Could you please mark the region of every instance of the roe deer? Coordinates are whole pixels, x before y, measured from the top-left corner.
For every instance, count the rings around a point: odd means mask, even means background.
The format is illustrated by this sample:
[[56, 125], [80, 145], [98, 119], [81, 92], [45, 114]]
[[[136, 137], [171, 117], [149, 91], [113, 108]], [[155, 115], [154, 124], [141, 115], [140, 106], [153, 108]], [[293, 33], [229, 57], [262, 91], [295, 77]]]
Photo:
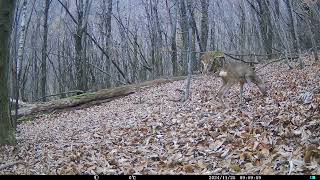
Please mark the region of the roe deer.
[[232, 63], [234, 64], [228, 64], [224, 65], [220, 71], [219, 75], [222, 79], [223, 84], [222, 85], [217, 94], [217, 96], [224, 107], [226, 107], [223, 100], [225, 93], [235, 84], [239, 82], [240, 84], [240, 103], [242, 106], [243, 91], [243, 87], [245, 83], [253, 82], [253, 83], [257, 85], [261, 93], [265, 96], [266, 94], [266, 88], [264, 83], [256, 74], [253, 68], [246, 64], [238, 64]]
[[[202, 70], [202, 74], [208, 73], [209, 69], [210, 70], [216, 71], [214, 70], [218, 67], [213, 67], [217, 65], [216, 63], [221, 64], [223, 60], [222, 59], [224, 58], [224, 54], [222, 52], [216, 51], [210, 51], [208, 52], [207, 52], [202, 55], [201, 54], [200, 60], [203, 66]], [[214, 61], [219, 61], [217, 62], [214, 64]]]

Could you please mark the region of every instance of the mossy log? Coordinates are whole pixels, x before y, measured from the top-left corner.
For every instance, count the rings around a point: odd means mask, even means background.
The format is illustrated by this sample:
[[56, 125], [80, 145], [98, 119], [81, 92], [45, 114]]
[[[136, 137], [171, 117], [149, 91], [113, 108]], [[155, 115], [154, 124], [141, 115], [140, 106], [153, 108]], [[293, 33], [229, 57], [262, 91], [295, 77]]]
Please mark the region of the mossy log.
[[109, 89], [105, 89], [95, 92], [86, 93], [57, 100], [47, 102], [43, 103], [29, 104], [26, 106], [19, 108], [18, 113], [18, 117], [33, 115], [39, 113], [53, 112], [54, 111], [69, 108], [81, 106], [85, 105], [89, 105], [89, 106], [111, 101], [117, 98], [123, 97], [134, 93], [138, 91], [138, 89], [146, 88], [162, 84], [180, 80], [186, 79], [186, 76], [182, 76], [178, 77], [174, 77], [170, 79], [166, 79], [164, 78], [151, 81], [147, 81], [139, 84], [130, 85], [126, 85]]

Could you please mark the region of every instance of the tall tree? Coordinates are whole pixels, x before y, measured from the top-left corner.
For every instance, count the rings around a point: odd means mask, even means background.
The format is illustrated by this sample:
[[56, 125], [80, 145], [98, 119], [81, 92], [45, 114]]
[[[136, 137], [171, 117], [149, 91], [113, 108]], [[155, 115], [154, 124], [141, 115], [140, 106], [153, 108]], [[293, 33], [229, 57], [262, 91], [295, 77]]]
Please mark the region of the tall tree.
[[168, 1], [166, 0], [166, 5], [168, 10], [169, 16], [169, 22], [171, 26], [171, 59], [173, 72], [173, 76], [177, 76], [178, 74], [177, 54], [177, 50], [176, 39], [177, 22], [178, 2], [177, 0], [174, 1], [173, 10], [173, 15], [172, 15], [170, 7], [169, 9]]
[[[25, 0], [23, 1], [22, 10], [21, 29], [19, 40], [18, 55], [17, 59], [15, 63], [14, 78], [14, 87], [15, 104], [15, 117], [13, 122], [14, 124], [15, 127], [16, 125], [18, 110], [19, 91], [20, 87], [19, 82], [20, 84], [20, 79], [22, 66], [23, 56], [25, 42], [26, 32], [26, 18], [27, 4], [27, 0]], [[19, 65], [20, 70], [18, 70], [18, 63]]]
[[198, 47], [199, 45], [200, 52], [204, 52], [204, 49], [203, 49], [200, 37], [200, 34], [197, 27], [197, 22], [196, 22], [194, 13], [195, 7], [195, 3], [193, 1], [189, 0], [187, 0], [187, 10], [191, 16], [191, 20], [190, 24], [192, 28], [192, 32], [194, 37], [192, 37], [193, 44], [192, 45], [192, 61], [194, 62], [193, 67], [194, 70], [197, 70], [200, 63], [199, 58], [197, 60], [195, 50], [196, 52], [196, 45], [195, 47], [196, 40], [198, 43]]
[[46, 101], [46, 93], [47, 75], [47, 54], [48, 28], [48, 21], [49, 9], [51, 0], [45, 0], [44, 16], [43, 25], [43, 42], [42, 49], [41, 54], [42, 52], [41, 58], [42, 56], [41, 63], [41, 80], [40, 84], [41, 90], [41, 96], [43, 101]]
[[179, 2], [180, 8], [180, 25], [181, 29], [182, 41], [183, 46], [181, 58], [180, 63], [182, 66], [182, 75], [186, 75], [187, 73], [187, 58], [188, 40], [188, 20], [187, 16], [186, 3], [184, 0], [180, 0], [180, 4]]
[[163, 67], [163, 61], [161, 49], [163, 45], [162, 34], [162, 30], [161, 23], [159, 18], [158, 7], [159, 1], [157, 0], [149, 0], [149, 1], [145, 3], [145, 8], [147, 16], [148, 23], [148, 27], [151, 44], [151, 53], [150, 51], [151, 59], [154, 71], [153, 72], [153, 79], [163, 74], [163, 70], [162, 65]]
[[201, 0], [201, 15], [202, 13], [201, 20], [201, 35], [200, 40], [201, 38], [201, 46], [203, 51], [206, 51], [207, 47], [208, 31], [208, 15], [209, 1], [207, 0]]
[[192, 15], [191, 11], [187, 11], [187, 19], [188, 21], [187, 26], [188, 32], [187, 36], [188, 40], [187, 52], [187, 56], [188, 64], [187, 63], [188, 71], [188, 75], [186, 89], [185, 96], [183, 97], [183, 101], [187, 101], [190, 96], [190, 91], [191, 83], [193, 63], [192, 60], [192, 51], [191, 53], [192, 47]]
[[240, 43], [240, 54], [244, 54], [244, 52], [246, 49], [246, 13], [244, 4], [244, 0], [240, 0], [240, 15], [241, 13], [240, 18], [240, 39], [239, 37]]
[[159, 1], [157, 0], [154, 2], [156, 3], [152, 3], [153, 5], [152, 9], [153, 7], [154, 18], [155, 26], [157, 31], [156, 36], [156, 42], [157, 40], [156, 47], [156, 58], [157, 62], [156, 69], [158, 77], [163, 75], [163, 61], [162, 54], [161, 50], [163, 46], [162, 29], [161, 22], [159, 16], [158, 9], [158, 5]]
[[290, 27], [292, 37], [293, 39], [293, 46], [295, 51], [298, 55], [299, 59], [299, 62], [300, 68], [303, 68], [303, 63], [300, 57], [301, 51], [299, 39], [297, 31], [297, 19], [295, 13], [294, 15], [293, 4], [293, 0], [288, 0], [286, 1], [287, 5], [287, 8], [289, 12], [290, 21], [291, 29]]
[[[108, 53], [107, 60], [107, 72], [110, 72], [111, 60], [110, 61], [111, 55], [111, 50], [110, 50], [112, 39], [111, 40], [112, 30], [111, 16], [112, 14], [113, 0], [108, 0], [108, 2], [107, 11], [105, 16], [106, 22], [105, 21], [106, 35], [106, 52]], [[107, 78], [107, 87], [110, 87], [111, 85], [110, 78]], [[105, 1], [102, 2], [105, 3]], [[105, 5], [106, 4], [102, 5], [105, 6]]]
[[76, 61], [75, 66], [76, 64], [76, 69], [77, 89], [79, 90], [83, 90], [83, 91], [87, 90], [87, 80], [86, 82], [87, 77], [85, 73], [85, 63], [86, 59], [85, 54], [85, 50], [83, 47], [84, 36], [87, 29], [87, 22], [91, 5], [92, 1], [90, 0], [86, 0], [86, 2], [83, 1], [85, 0], [80, 0], [76, 2], [77, 10], [77, 21], [76, 34], [74, 34], [75, 43]]
[[10, 52], [9, 51], [9, 43], [12, 26], [12, 22], [14, 14], [15, 4], [15, 0], [1, 0], [0, 3], [0, 61], [0, 82], [1, 86], [0, 91], [0, 144], [11, 144], [15, 143], [15, 139], [14, 128], [10, 120], [9, 102], [9, 98], [8, 94], [9, 90], [8, 83], [8, 68]]
[[268, 54], [268, 58], [271, 58], [273, 41], [273, 31], [271, 21], [271, 16], [269, 8], [269, 3], [271, 3], [267, 0], [256, 0], [258, 4], [259, 12], [259, 19], [260, 29], [262, 37], [263, 44], [266, 52]]
[[290, 0], [286, 0], [286, 3], [289, 16], [289, 23], [290, 31], [293, 41], [293, 47], [296, 53], [300, 52], [299, 51], [298, 49], [300, 48], [298, 44], [299, 44], [299, 40], [297, 36], [297, 32], [296, 19], [294, 15], [292, 4], [292, 1]]
[[308, 34], [310, 38], [311, 41], [313, 54], [316, 62], [319, 60], [318, 54], [317, 51], [318, 48], [317, 48], [315, 36], [315, 34], [317, 33], [313, 32], [312, 23], [314, 21], [314, 17], [316, 13], [315, 12], [313, 9], [311, 3], [310, 5], [307, 3], [302, 3], [302, 7], [304, 10], [306, 14], [306, 18], [305, 19], [307, 26], [308, 30]]

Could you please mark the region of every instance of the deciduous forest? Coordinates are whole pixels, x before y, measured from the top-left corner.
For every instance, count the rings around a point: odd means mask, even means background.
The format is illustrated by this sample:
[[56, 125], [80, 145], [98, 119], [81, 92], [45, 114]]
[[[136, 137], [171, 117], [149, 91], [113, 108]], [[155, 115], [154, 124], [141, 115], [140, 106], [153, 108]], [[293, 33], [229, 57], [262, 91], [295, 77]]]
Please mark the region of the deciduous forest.
[[283, 175], [301, 175], [320, 174], [320, 62], [318, 53], [320, 48], [320, 0], [314, 0], [22, 0], [0, 0], [0, 175], [66, 175], [70, 174], [83, 175]]

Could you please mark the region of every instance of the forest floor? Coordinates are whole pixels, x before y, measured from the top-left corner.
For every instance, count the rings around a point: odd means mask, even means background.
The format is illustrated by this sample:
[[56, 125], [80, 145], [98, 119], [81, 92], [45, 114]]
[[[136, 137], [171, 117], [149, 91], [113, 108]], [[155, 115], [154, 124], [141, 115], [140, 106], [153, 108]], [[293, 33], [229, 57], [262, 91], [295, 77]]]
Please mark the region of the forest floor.
[[262, 69], [259, 73], [266, 83], [268, 91], [268, 97], [263, 97], [256, 86], [249, 84], [245, 85], [244, 94], [249, 100], [243, 106], [239, 108], [239, 86], [233, 86], [231, 90], [226, 96], [226, 101], [230, 104], [228, 109], [223, 108], [214, 98], [222, 81], [212, 75], [201, 75], [194, 78], [191, 85], [191, 99], [185, 103], [174, 101], [180, 98], [180, 92], [176, 89], [185, 89], [186, 80], [169, 83], [142, 90], [141, 93], [137, 93], [106, 103], [83, 109], [77, 109], [61, 112], [41, 115], [33, 121], [26, 121], [19, 124], [17, 128], [17, 145], [0, 147], [0, 167], [8, 163], [19, 162], [0, 170], [0, 174], [320, 174], [320, 92], [313, 89], [320, 86], [320, 66], [313, 63], [309, 58], [304, 58], [306, 67], [300, 71], [297, 62], [291, 62], [295, 69], [289, 70], [283, 62], [271, 64]]

